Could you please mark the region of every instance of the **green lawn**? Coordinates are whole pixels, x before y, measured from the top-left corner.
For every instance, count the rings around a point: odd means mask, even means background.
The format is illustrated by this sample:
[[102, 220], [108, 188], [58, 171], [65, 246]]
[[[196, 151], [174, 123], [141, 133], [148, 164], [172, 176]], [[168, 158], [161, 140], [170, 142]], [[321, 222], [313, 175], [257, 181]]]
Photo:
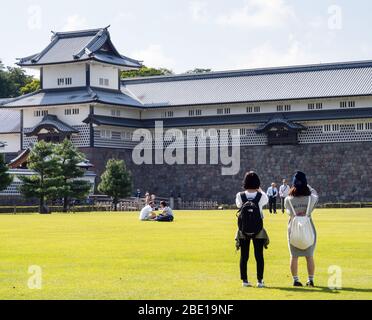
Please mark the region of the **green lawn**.
[[[318, 287], [314, 289], [302, 288], [292, 289], [286, 235], [287, 217], [266, 215], [265, 224], [271, 238], [270, 249], [265, 251], [266, 264], [265, 279], [268, 289], [241, 288], [238, 265], [239, 256], [234, 249], [234, 240], [236, 221], [234, 211], [176, 212], [176, 222], [172, 224], [163, 224], [152, 222], [140, 223], [137, 214], [129, 213], [109, 214], [105, 213], [40, 216], [42, 215], [0, 215], [0, 299], [372, 299], [372, 209], [317, 209], [313, 217], [318, 230], [318, 246], [316, 252], [317, 271], [315, 280]], [[333, 291], [328, 289], [328, 268], [331, 264], [342, 267], [343, 290]], [[30, 290], [27, 285], [29, 265], [39, 265], [43, 271], [43, 286], [41, 290]], [[255, 281], [255, 263], [252, 257], [249, 263], [249, 273], [251, 281]], [[306, 281], [306, 261], [300, 260], [300, 274], [302, 281]]]

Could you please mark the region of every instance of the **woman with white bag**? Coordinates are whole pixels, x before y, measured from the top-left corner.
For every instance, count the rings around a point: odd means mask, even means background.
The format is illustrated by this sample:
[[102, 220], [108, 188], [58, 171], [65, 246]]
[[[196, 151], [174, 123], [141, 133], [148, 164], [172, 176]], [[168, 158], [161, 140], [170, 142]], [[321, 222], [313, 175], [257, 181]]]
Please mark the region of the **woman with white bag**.
[[315, 227], [312, 218], [312, 213], [318, 201], [318, 193], [308, 185], [306, 175], [302, 172], [298, 171], [294, 176], [291, 189], [288, 196], [285, 200], [285, 207], [290, 217], [288, 228], [288, 236], [289, 248], [291, 256], [290, 267], [294, 282], [293, 285], [297, 287], [303, 286], [298, 277], [298, 257], [305, 257], [307, 261], [308, 277], [307, 286], [314, 287], [314, 279], [315, 267], [314, 258], [313, 258], [316, 245], [317, 236]]

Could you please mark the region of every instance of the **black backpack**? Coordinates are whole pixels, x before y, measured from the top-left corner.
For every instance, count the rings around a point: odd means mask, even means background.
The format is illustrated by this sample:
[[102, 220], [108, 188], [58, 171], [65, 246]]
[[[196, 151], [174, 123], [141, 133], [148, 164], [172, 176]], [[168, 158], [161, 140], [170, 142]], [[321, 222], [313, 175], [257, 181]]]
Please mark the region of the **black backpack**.
[[243, 204], [242, 208], [238, 212], [238, 226], [240, 231], [244, 234], [248, 236], [255, 236], [262, 231], [263, 227], [263, 221], [259, 205], [262, 195], [261, 193], [257, 193], [257, 195], [254, 200], [249, 201], [244, 191], [241, 195], [240, 193]]

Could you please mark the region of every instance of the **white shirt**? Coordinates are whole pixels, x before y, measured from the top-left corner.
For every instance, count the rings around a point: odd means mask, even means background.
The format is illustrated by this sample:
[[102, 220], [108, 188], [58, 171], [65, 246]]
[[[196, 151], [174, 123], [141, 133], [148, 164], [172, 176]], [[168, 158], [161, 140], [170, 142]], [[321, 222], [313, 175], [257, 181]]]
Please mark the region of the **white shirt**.
[[173, 212], [171, 208], [169, 207], [165, 207], [162, 212], [163, 215], [169, 216], [173, 216]]
[[290, 189], [289, 185], [281, 185], [279, 191], [279, 193], [280, 197], [284, 198], [288, 197]]
[[142, 221], [144, 221], [149, 220], [150, 214], [154, 211], [152, 207], [149, 205], [148, 205], [144, 207], [141, 211], [139, 219]]
[[[259, 206], [261, 213], [262, 218], [264, 218], [263, 211], [263, 207], [267, 204], [269, 200], [267, 195], [265, 194], [267, 193], [262, 192], [262, 196], [259, 203]], [[242, 201], [240, 193], [238, 193], [236, 197], [236, 204], [239, 209], [243, 206], [243, 201]], [[247, 197], [248, 200], [254, 200], [256, 197], [258, 192], [250, 193], [247, 191], [245, 191], [245, 193]]]
[[271, 197], [274, 197], [274, 194], [276, 198], [278, 195], [278, 191], [276, 187], [269, 187], [267, 191], [267, 195]]

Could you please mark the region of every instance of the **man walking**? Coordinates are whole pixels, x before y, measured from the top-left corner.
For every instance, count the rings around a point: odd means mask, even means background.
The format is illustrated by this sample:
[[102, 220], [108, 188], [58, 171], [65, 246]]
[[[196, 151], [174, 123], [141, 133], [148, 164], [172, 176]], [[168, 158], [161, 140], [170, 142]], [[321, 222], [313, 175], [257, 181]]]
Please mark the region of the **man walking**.
[[289, 196], [290, 187], [287, 183], [287, 180], [285, 179], [284, 178], [282, 183], [284, 183], [280, 186], [279, 193], [280, 198], [281, 202], [281, 207], [283, 215], [285, 212], [285, 206], [284, 208], [285, 198]]
[[272, 182], [271, 187], [268, 188], [267, 193], [267, 194], [269, 198], [269, 208], [270, 214], [272, 213], [276, 214], [277, 212], [276, 205], [278, 193], [278, 190], [275, 183], [273, 183]]

